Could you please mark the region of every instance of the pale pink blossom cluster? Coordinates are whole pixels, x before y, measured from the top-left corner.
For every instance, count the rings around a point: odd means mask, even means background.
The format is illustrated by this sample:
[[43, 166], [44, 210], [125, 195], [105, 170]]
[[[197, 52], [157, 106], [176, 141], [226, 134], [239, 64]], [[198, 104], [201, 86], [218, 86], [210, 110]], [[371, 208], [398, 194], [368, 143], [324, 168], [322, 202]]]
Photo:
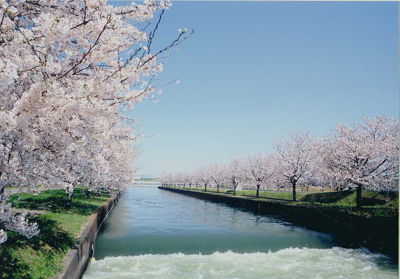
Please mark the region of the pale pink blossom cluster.
[[199, 185], [205, 186], [205, 190], [213, 184], [218, 188], [223, 185], [232, 187], [235, 192], [239, 184], [245, 187], [257, 187], [257, 196], [261, 186], [277, 188], [291, 186], [293, 191], [293, 200], [296, 200], [296, 186], [300, 184], [305, 186], [312, 185], [320, 188], [329, 187], [335, 190], [342, 190], [348, 188], [356, 188], [361, 196], [361, 189], [368, 189], [378, 191], [398, 191], [399, 159], [399, 146], [398, 141], [399, 123], [395, 120], [382, 115], [375, 117], [364, 117], [361, 124], [350, 126], [338, 124], [328, 135], [320, 139], [312, 138], [309, 133], [295, 132], [290, 132], [288, 137], [278, 140], [274, 139], [271, 143], [276, 152], [269, 154], [258, 154], [250, 155], [246, 158], [233, 158], [229, 164], [214, 165], [202, 167], [192, 173], [165, 173], [160, 178], [164, 185], [186, 186]]
[[[164, 10], [171, 6], [168, 1], [155, 2], [147, 0], [142, 4], [132, 3], [126, 6], [115, 7], [107, 4], [107, 0], [35, 0], [31, 1], [17, 0], [0, 0], [0, 106], [0, 192], [5, 186], [14, 185], [25, 187], [40, 185], [45, 189], [64, 189], [70, 194], [77, 185], [88, 185], [91, 192], [100, 189], [119, 190], [132, 181], [135, 171], [133, 160], [137, 154], [134, 145], [137, 139], [135, 135], [135, 119], [128, 119], [126, 111], [154, 91], [161, 93], [159, 86], [153, 84], [157, 75], [163, 71], [161, 60], [172, 49], [192, 34], [181, 33], [164, 49], [152, 50], [152, 43]], [[36, 226], [31, 224], [32, 232], [23, 216], [16, 216], [9, 227], [31, 237]], [[147, 32], [149, 22], [158, 9], [160, 16], [152, 31]]]
[[7, 242], [7, 235], [2, 228], [0, 231], [0, 244], [5, 242], [6, 240]]
[[399, 143], [398, 139], [399, 125], [398, 121], [384, 116], [373, 117], [375, 118], [364, 117], [362, 123], [350, 126], [339, 124], [333, 129], [329, 135], [321, 140], [320, 147], [320, 163], [325, 167], [320, 170], [329, 178], [342, 187], [350, 187], [357, 186], [360, 192], [362, 188], [380, 191], [385, 190], [398, 190], [399, 160]]
[[28, 238], [30, 238], [38, 234], [39, 234], [40, 231], [38, 227], [37, 223], [31, 223], [26, 220], [26, 215], [24, 214], [19, 214], [21, 215], [16, 215], [12, 216], [9, 220], [7, 220], [5, 228], [12, 231], [18, 232]]
[[[26, 220], [26, 214], [21, 214], [17, 215], [13, 213], [11, 208], [11, 204], [2, 202], [0, 205], [0, 221], [5, 225], [5, 229], [12, 231], [18, 232], [23, 235], [30, 238], [40, 233], [37, 223], [32, 223]], [[2, 229], [0, 231], [0, 244], [7, 240], [7, 236], [6, 232]]]

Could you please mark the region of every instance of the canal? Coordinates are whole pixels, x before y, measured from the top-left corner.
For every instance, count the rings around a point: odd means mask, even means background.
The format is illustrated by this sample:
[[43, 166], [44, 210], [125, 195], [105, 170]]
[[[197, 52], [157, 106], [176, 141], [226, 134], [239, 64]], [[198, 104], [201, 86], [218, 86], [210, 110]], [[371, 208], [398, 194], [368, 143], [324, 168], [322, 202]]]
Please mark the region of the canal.
[[158, 189], [154, 187], [130, 187], [126, 192], [103, 225], [96, 241], [94, 257], [83, 277], [84, 279], [119, 278], [265, 278], [398, 278], [398, 267], [391, 264], [390, 259], [380, 254], [372, 253], [365, 249], [347, 249], [338, 247], [330, 235], [311, 231], [294, 225], [277, 216], [258, 215], [251, 212]]

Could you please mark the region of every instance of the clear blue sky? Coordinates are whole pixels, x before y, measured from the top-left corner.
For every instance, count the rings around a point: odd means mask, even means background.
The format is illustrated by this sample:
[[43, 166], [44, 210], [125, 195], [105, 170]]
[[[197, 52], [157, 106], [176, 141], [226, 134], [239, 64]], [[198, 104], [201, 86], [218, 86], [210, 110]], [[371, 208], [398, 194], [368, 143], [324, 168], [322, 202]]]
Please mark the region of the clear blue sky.
[[[173, 6], [165, 13], [153, 50], [166, 45], [177, 35], [179, 28], [196, 29], [195, 35], [181, 45], [178, 53], [164, 61], [164, 72], [161, 76], [165, 82], [178, 78], [182, 83], [164, 88], [164, 93], [157, 96], [159, 102], [144, 101], [136, 106], [132, 114], [139, 119], [139, 132], [148, 136], [140, 140], [142, 154], [138, 159], [139, 175], [158, 175], [165, 171], [169, 172], [190, 171], [207, 164], [229, 162], [232, 156], [244, 156], [251, 153], [272, 151], [269, 144], [274, 133], [277, 138], [287, 134], [287, 130], [309, 131], [314, 137], [320, 137], [328, 133], [338, 122], [350, 125], [354, 122], [359, 122], [362, 116], [386, 115], [397, 119], [399, 112], [398, 56], [399, 38], [398, 22], [399, 6], [398, 2], [172, 2]], [[121, 2], [111, 2], [116, 5]]]

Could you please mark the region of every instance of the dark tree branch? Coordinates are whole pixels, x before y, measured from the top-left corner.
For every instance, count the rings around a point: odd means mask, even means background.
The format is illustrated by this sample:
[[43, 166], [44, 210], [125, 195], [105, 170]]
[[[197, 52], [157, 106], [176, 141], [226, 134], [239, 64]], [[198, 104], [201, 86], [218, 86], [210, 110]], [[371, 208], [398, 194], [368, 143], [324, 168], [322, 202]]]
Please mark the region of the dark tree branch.
[[106, 24], [104, 25], [102, 30], [99, 34], [96, 40], [93, 45], [90, 46], [89, 50], [85, 53], [84, 54], [78, 63], [77, 63], [70, 69], [58, 78], [59, 79], [63, 78], [64, 77], [72, 71], [76, 69], [85, 59], [91, 52], [95, 46], [99, 43], [100, 38], [107, 28], [107, 26], [111, 21], [111, 17], [108, 17]]
[[163, 10], [162, 10], [159, 17], [158, 22], [157, 22], [155, 27], [153, 31], [149, 33], [149, 39], [147, 45], [148, 51], [147, 49], [147, 54], [151, 53], [150, 52], [151, 45], [156, 32], [162, 19], [162, 17], [165, 11]]

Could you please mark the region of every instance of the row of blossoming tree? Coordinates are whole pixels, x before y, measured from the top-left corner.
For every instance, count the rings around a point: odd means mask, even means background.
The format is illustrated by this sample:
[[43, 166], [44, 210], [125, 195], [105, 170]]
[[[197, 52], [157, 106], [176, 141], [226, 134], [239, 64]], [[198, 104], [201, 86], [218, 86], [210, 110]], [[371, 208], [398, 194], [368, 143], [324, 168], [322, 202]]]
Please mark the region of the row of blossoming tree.
[[384, 116], [372, 117], [364, 117], [361, 124], [355, 124], [351, 127], [339, 124], [326, 136], [320, 139], [316, 139], [310, 136], [309, 133], [291, 132], [288, 137], [278, 140], [274, 139], [271, 143], [275, 152], [270, 154], [258, 154], [250, 155], [246, 158], [233, 158], [230, 163], [202, 167], [192, 173], [165, 173], [160, 178], [164, 185], [203, 186], [205, 191], [212, 185], [216, 186], [218, 192], [222, 185], [228, 185], [233, 188], [234, 195], [239, 184], [252, 186], [256, 187], [256, 197], [258, 197], [261, 185], [268, 187], [290, 185], [293, 192], [293, 201], [296, 201], [296, 185], [312, 185], [321, 188], [330, 187], [334, 190], [342, 190], [346, 188], [357, 188], [356, 201], [357, 207], [361, 207], [362, 189], [398, 191], [398, 180], [399, 168], [398, 121]]
[[[135, 119], [127, 118], [127, 111], [147, 96], [152, 98], [151, 92], [161, 93], [160, 85], [155, 84], [157, 75], [162, 72], [163, 66], [160, 60], [173, 53], [169, 51], [192, 34], [180, 29], [178, 35], [162, 49], [153, 51], [152, 43], [165, 10], [171, 5], [167, 2], [145, 1], [141, 4], [114, 7], [101, 0], [0, 0], [0, 120], [0, 243], [6, 241], [7, 235], [3, 229], [16, 231], [30, 238], [40, 232], [38, 226], [27, 221], [23, 215], [14, 214], [6, 202], [8, 198], [4, 189], [8, 186], [18, 186], [30, 191], [40, 184], [40, 189], [65, 189], [67, 193], [67, 204], [70, 204], [73, 190], [79, 185], [86, 185], [92, 192], [100, 189], [119, 190], [132, 181], [135, 171], [133, 160], [135, 156]], [[158, 15], [152, 25], [151, 20], [156, 12]]]

